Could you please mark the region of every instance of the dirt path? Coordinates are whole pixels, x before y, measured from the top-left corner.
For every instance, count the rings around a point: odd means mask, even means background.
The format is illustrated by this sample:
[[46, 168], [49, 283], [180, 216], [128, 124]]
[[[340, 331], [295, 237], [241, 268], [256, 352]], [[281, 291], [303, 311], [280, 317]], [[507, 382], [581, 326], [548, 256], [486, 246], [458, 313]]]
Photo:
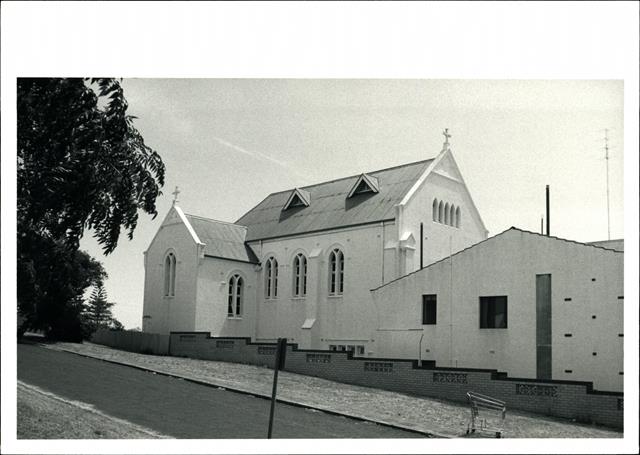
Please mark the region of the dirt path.
[[[344, 384], [283, 371], [280, 375], [278, 397], [284, 400], [354, 416], [448, 437], [461, 437], [465, 435], [469, 411], [468, 406], [441, 400], [412, 396], [370, 388]], [[95, 344], [58, 343], [46, 346], [52, 349], [67, 350], [101, 359], [119, 362], [239, 390], [270, 396], [272, 370], [257, 366], [165, 356], [146, 355], [122, 351]], [[541, 416], [523, 412], [508, 410], [503, 437], [520, 438], [622, 438], [622, 433], [605, 427], [579, 424], [562, 419]]]

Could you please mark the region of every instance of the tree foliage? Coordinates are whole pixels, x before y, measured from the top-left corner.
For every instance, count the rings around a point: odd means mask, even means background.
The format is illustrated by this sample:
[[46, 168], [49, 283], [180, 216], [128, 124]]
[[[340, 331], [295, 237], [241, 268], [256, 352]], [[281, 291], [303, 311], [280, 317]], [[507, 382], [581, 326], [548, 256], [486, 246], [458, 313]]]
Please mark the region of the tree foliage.
[[72, 341], [80, 341], [82, 334], [80, 319], [83, 304], [82, 297], [85, 289], [103, 280], [107, 275], [102, 265], [85, 252], [70, 248], [62, 242], [31, 233], [18, 237], [17, 291], [19, 312], [24, 318], [24, 326], [20, 329], [24, 331], [27, 327], [44, 330], [50, 337]]
[[159, 155], [147, 145], [133, 124], [134, 117], [127, 114], [127, 104], [120, 82], [115, 79], [38, 78], [34, 79], [20, 78], [17, 84], [17, 188], [18, 304], [20, 312], [31, 328], [44, 328], [52, 334], [65, 330], [65, 325], [79, 326], [83, 291], [104, 279], [106, 274], [100, 263], [78, 249], [80, 239], [86, 229], [91, 229], [106, 254], [114, 252], [123, 228], [131, 240], [138, 220], [138, 210], [157, 216], [156, 200], [164, 183], [165, 167]]
[[18, 169], [18, 216], [19, 230], [32, 230], [42, 235], [61, 240], [75, 249], [85, 229], [90, 227], [107, 255], [117, 246], [121, 228], [126, 229], [131, 240], [138, 219], [138, 209], [157, 216], [155, 201], [164, 182], [164, 165], [159, 155], [144, 143], [143, 138], [133, 125], [134, 117], [126, 113], [128, 107], [120, 83], [114, 79], [18, 79]]
[[99, 282], [95, 287], [88, 301], [85, 303], [83, 311], [83, 321], [85, 329], [85, 335], [87, 338], [97, 330], [101, 328], [109, 329], [122, 330], [123, 328], [122, 324], [114, 318], [111, 310], [115, 303], [107, 301], [107, 293], [104, 287], [103, 283]]

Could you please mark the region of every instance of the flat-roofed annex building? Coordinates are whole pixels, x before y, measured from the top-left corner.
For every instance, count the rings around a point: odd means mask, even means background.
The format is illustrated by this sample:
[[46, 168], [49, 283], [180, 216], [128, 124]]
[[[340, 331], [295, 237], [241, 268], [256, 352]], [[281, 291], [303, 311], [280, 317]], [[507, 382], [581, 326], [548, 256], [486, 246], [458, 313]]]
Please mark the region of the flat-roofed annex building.
[[592, 382], [596, 390], [623, 391], [623, 328], [624, 296], [623, 277], [624, 257], [622, 241], [587, 244], [542, 235], [514, 228], [506, 231], [371, 291], [380, 323], [373, 338], [381, 356], [433, 360], [439, 366], [491, 369], [507, 372], [511, 377], [583, 381]]
[[360, 354], [377, 355], [377, 348], [371, 337], [378, 321], [370, 290], [485, 239], [487, 232], [447, 143], [435, 158], [271, 194], [233, 224], [187, 214], [176, 204], [171, 208], [145, 254], [145, 281], [143, 327], [144, 332], [165, 333], [172, 331], [208, 331], [213, 336], [243, 336], [258, 341], [271, 341], [283, 336], [305, 348], [353, 350]]

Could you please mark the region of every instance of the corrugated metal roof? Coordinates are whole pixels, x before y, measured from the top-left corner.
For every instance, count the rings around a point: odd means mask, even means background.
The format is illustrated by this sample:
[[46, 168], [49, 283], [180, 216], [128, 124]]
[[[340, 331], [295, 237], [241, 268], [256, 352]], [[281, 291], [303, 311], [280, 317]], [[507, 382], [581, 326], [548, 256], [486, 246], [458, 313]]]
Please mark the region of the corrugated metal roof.
[[184, 214], [199, 238], [205, 245], [205, 255], [239, 261], [255, 263], [259, 262], [257, 258], [249, 246], [245, 244], [247, 228], [243, 226], [209, 219], [187, 214]]
[[271, 194], [255, 207], [239, 219], [236, 224], [248, 227], [246, 241], [279, 237], [374, 222], [395, 218], [394, 205], [398, 204], [431, 162], [431, 159], [368, 173], [379, 180], [379, 193], [366, 193], [346, 198], [361, 174], [301, 188], [310, 193], [310, 205], [306, 207], [298, 207], [282, 210], [293, 189]]

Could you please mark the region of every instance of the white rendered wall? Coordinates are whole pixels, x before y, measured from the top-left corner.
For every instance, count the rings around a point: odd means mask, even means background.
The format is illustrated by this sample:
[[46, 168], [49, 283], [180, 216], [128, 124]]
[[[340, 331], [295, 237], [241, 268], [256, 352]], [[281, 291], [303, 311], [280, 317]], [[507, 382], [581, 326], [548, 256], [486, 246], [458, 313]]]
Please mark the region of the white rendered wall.
[[[196, 274], [198, 258], [197, 245], [173, 208], [163, 223], [147, 251], [145, 259], [145, 286], [143, 310], [143, 332], [167, 334], [171, 331], [193, 331], [195, 318]], [[169, 251], [173, 251], [176, 257], [176, 269], [175, 296], [171, 297], [164, 296], [164, 263], [166, 255]]]
[[[420, 268], [420, 223], [424, 224], [423, 262], [424, 266], [434, 262], [487, 238], [487, 234], [476, 212], [472, 207], [473, 203], [465, 186], [455, 168], [450, 155], [445, 155], [405, 206], [403, 210], [401, 229], [403, 233], [411, 233], [416, 241], [413, 259], [409, 258], [406, 268], [406, 274]], [[433, 221], [432, 212], [432, 206], [434, 198], [460, 208], [461, 216], [460, 228]]]
[[[622, 338], [617, 335], [623, 332], [623, 297], [623, 254], [592, 247], [512, 230], [481, 243], [458, 255], [448, 258], [372, 292], [382, 322], [375, 336], [380, 356], [415, 358], [422, 340], [420, 353], [423, 360], [435, 360], [438, 365], [495, 369], [506, 372], [513, 377], [536, 378], [536, 274], [551, 274], [552, 300], [552, 379], [591, 381], [598, 390], [622, 391], [623, 381], [623, 361]], [[508, 295], [508, 329], [479, 329], [479, 296]], [[437, 294], [437, 325], [421, 325], [422, 294]], [[572, 333], [572, 337], [565, 337], [564, 333]]]
[[[250, 244], [264, 265], [257, 277], [257, 322], [255, 339], [260, 340], [273, 340], [279, 337], [286, 337], [306, 348], [327, 348], [330, 344], [365, 345], [370, 351], [369, 340], [371, 332], [377, 325], [376, 315], [370, 295], [370, 289], [381, 285], [384, 279], [395, 278], [394, 250], [384, 250], [385, 243], [392, 242], [396, 231], [393, 223], [379, 223], [365, 226], [253, 243]], [[338, 246], [344, 252], [344, 291], [342, 296], [329, 296], [329, 253]], [[293, 259], [298, 252], [304, 253], [308, 261], [307, 297], [303, 298], [293, 298], [293, 276], [292, 271]], [[278, 299], [265, 299], [264, 264], [271, 255], [278, 259], [279, 269]], [[315, 319], [312, 329], [301, 329], [306, 319]]]
[[[255, 282], [256, 276], [255, 265], [241, 262], [215, 258], [204, 257], [200, 262], [198, 270], [197, 293], [197, 307], [195, 321], [195, 331], [210, 331], [212, 336], [249, 337], [253, 337], [255, 333], [256, 286]], [[237, 273], [244, 279], [241, 312], [239, 317], [228, 317], [228, 285], [230, 277]]]

